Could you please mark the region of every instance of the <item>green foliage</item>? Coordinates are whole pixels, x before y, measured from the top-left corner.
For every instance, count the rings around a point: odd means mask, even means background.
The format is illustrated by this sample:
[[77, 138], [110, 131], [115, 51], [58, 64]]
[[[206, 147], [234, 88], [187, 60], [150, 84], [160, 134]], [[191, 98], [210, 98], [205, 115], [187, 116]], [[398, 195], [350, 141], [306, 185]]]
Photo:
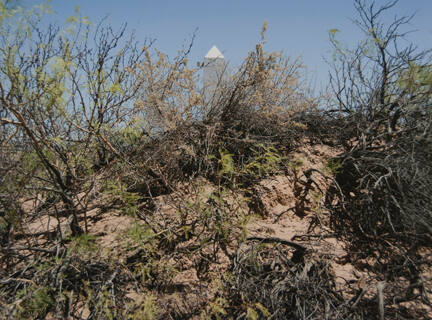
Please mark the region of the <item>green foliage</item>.
[[246, 315], [246, 319], [249, 320], [256, 320], [260, 319], [260, 314], [266, 319], [270, 317], [271, 315], [267, 308], [264, 307], [261, 303], [257, 302], [257, 303], [247, 307]]
[[32, 286], [30, 287], [26, 287], [17, 293], [17, 297], [22, 299], [19, 305], [18, 318], [21, 319], [29, 319], [42, 318], [55, 306], [55, 302], [52, 295], [53, 294], [51, 289], [47, 287], [42, 287], [36, 288]]
[[138, 204], [140, 197], [139, 193], [129, 192], [126, 190], [126, 186], [123, 182], [116, 179], [105, 179], [103, 190], [105, 195], [109, 196], [110, 199], [115, 203], [121, 205], [121, 209], [124, 214], [132, 217], [136, 217], [138, 210]]
[[0, 217], [0, 231], [1, 233], [5, 232], [5, 230], [8, 224], [7, 223], [6, 219], [4, 217]]
[[[191, 201], [187, 201], [186, 212], [191, 211], [198, 214], [196, 224], [204, 227], [205, 232], [199, 233], [198, 239], [203, 247], [209, 244], [216, 246], [225, 245], [232, 240], [233, 235], [240, 241], [247, 236], [245, 227], [249, 218], [245, 213], [245, 209], [247, 199], [239, 198], [235, 197], [231, 189], [222, 186], [207, 196], [204, 191]], [[193, 235], [196, 231], [188, 229], [189, 234]]]
[[325, 172], [326, 172], [331, 175], [335, 175], [339, 172], [342, 167], [342, 164], [340, 159], [329, 159], [326, 164], [324, 168]]
[[135, 254], [137, 258], [131, 267], [133, 274], [140, 279], [141, 283], [146, 286], [153, 286], [156, 280], [163, 281], [169, 281], [177, 271], [172, 266], [160, 260], [163, 254], [159, 249], [160, 239], [165, 234], [156, 234], [147, 226], [134, 222], [125, 232], [124, 236], [127, 242], [126, 250]]
[[398, 80], [398, 83], [401, 88], [409, 92], [414, 93], [418, 95], [423, 93], [428, 95], [432, 95], [432, 65], [421, 65], [411, 62], [405, 70], [401, 70]]
[[206, 309], [202, 312], [201, 317], [201, 319], [209, 320], [211, 319], [215, 319], [220, 320], [225, 318], [223, 317], [227, 315], [226, 306], [227, 308], [228, 304], [227, 300], [221, 297], [218, 297], [208, 305]]
[[69, 30], [73, 32], [73, 27], [78, 26], [81, 24], [85, 26], [90, 26], [91, 24], [90, 18], [86, 16], [82, 16], [80, 13], [80, 9], [78, 5], [76, 5], [75, 8], [75, 14], [70, 16], [66, 19], [66, 23], [70, 26], [65, 30]]
[[115, 128], [111, 129], [112, 135], [111, 139], [117, 150], [126, 154], [136, 149], [138, 145], [145, 143], [145, 142], [142, 136], [142, 128], [139, 126], [142, 125], [142, 121], [138, 117], [128, 126], [119, 128]]
[[128, 312], [125, 318], [129, 320], [156, 320], [158, 315], [157, 303], [156, 297], [150, 294], [147, 294], [145, 298], [144, 303], [133, 303], [131, 307], [135, 310], [131, 313]]
[[85, 233], [81, 235], [68, 238], [65, 240], [71, 240], [71, 244], [69, 248], [69, 253], [86, 254], [90, 254], [96, 252], [98, 248], [96, 244], [95, 245], [95, 241], [98, 237], [88, 234]]
[[156, 297], [155, 297], [151, 295], [147, 295], [147, 296], [143, 305], [142, 316], [144, 316], [140, 319], [151, 320], [157, 319], [157, 314]]
[[11, 227], [19, 227], [19, 225], [22, 220], [22, 212], [16, 207], [20, 204], [14, 203], [5, 208], [2, 217], [0, 217], [0, 232], [4, 232], [8, 225]]
[[258, 312], [253, 308], [251, 307], [247, 307], [246, 318], [248, 320], [258, 320], [259, 318]]
[[278, 172], [281, 164], [283, 160], [283, 158], [279, 153], [275, 147], [271, 146], [266, 146], [262, 144], [258, 144], [256, 147], [252, 148], [253, 156], [251, 157], [251, 161], [244, 166], [243, 171], [244, 173], [262, 178], [274, 173]]
[[295, 171], [299, 170], [303, 165], [303, 160], [298, 158], [288, 161], [287, 165]]
[[114, 298], [111, 293], [109, 289], [110, 288], [107, 288], [104, 290], [99, 294], [97, 302], [95, 306], [96, 312], [96, 314], [101, 314], [105, 315], [108, 320], [113, 320], [117, 319], [117, 311], [115, 307], [115, 303]]
[[257, 302], [258, 303], [254, 303], [256, 304], [254, 305], [256, 309], [260, 311], [262, 315], [266, 318], [269, 318], [271, 315], [267, 308], [264, 307], [261, 303]]
[[126, 233], [127, 237], [135, 243], [141, 245], [149, 243], [153, 246], [156, 245], [155, 241], [156, 241], [154, 232], [147, 226], [142, 224], [137, 223], [139, 222], [135, 222], [127, 229]]
[[112, 294], [111, 288], [107, 285], [102, 286], [98, 292], [95, 292], [94, 288], [91, 286], [89, 281], [83, 281], [84, 290], [86, 297], [86, 302], [87, 306], [92, 312], [93, 316], [97, 319], [106, 319], [113, 320], [117, 319], [118, 313], [116, 306], [115, 298]]
[[225, 176], [232, 177], [234, 174], [236, 170], [234, 162], [233, 155], [224, 150], [220, 149], [219, 150], [219, 158], [218, 162], [220, 167], [219, 174], [221, 176]]
[[31, 171], [39, 167], [40, 168], [41, 167], [41, 163], [39, 158], [35, 151], [30, 151], [28, 152], [24, 152], [22, 157], [21, 160], [21, 164], [23, 168], [24, 171], [27, 172]]

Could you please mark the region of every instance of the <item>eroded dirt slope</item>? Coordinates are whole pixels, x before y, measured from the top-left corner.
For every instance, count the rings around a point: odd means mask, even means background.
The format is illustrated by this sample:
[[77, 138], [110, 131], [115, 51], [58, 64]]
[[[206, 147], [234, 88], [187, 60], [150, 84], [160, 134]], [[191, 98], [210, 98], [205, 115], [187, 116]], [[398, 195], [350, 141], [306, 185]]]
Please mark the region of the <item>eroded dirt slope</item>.
[[[170, 194], [156, 197], [151, 204], [145, 202], [136, 208], [138, 217], [124, 214], [121, 203], [108, 209], [96, 206], [86, 213], [87, 240], [66, 239], [68, 254], [63, 258], [80, 273], [92, 271], [76, 262], [77, 256], [84, 261], [98, 261], [108, 272], [106, 278], [99, 279], [104, 284], [94, 293], [99, 300], [109, 289], [121, 298], [116, 302], [108, 299], [99, 311], [89, 307], [89, 294], [70, 298], [69, 317], [79, 319], [108, 317], [108, 309], [116, 310], [115, 303], [121, 303], [127, 306], [123, 311], [111, 311], [119, 318], [124, 318], [127, 314], [137, 318], [144, 317], [165, 319], [202, 318], [235, 314], [241, 318], [248, 316], [283, 318], [283, 314], [295, 316], [296, 303], [288, 299], [305, 299], [317, 305], [317, 315], [320, 311], [329, 319], [341, 319], [349, 315], [362, 315], [365, 319], [376, 316], [380, 313], [378, 299], [386, 299], [386, 314], [404, 314], [425, 319], [432, 316], [430, 304], [431, 269], [424, 268], [420, 272], [426, 292], [421, 292], [404, 273], [385, 280], [376, 265], [381, 263], [376, 257], [350, 252], [350, 243], [331, 227], [330, 212], [325, 200], [329, 187], [334, 181], [327, 162], [340, 151], [324, 145], [305, 146], [290, 155], [288, 172], [267, 177], [251, 188], [252, 201], [242, 192], [235, 193], [212, 184], [203, 178], [179, 186], [178, 190]], [[48, 216], [32, 218], [22, 232], [34, 235], [34, 245], [42, 246], [59, 229], [67, 236], [67, 219]], [[398, 296], [399, 289], [412, 286], [412, 297]], [[430, 252], [418, 248], [425, 260], [431, 259]], [[50, 312], [50, 317], [57, 318], [58, 314]], [[280, 310], [271, 310], [272, 303]], [[249, 297], [247, 291], [257, 294]]]

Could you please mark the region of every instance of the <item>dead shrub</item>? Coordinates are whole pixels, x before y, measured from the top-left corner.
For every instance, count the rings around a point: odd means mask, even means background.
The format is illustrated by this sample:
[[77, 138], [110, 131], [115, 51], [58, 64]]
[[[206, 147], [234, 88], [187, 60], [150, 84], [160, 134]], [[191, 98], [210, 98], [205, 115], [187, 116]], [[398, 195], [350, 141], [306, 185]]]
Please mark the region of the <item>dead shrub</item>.
[[[347, 150], [339, 159], [342, 166], [336, 178], [344, 194], [344, 200], [340, 200], [339, 205], [334, 207], [334, 224], [343, 226], [347, 217], [352, 227], [349, 232], [359, 233], [375, 239], [390, 236], [393, 242], [402, 240], [429, 243], [432, 236], [432, 218], [431, 195], [432, 169], [431, 165], [432, 139], [431, 123], [432, 117], [430, 110], [432, 91], [432, 84], [430, 80], [430, 50], [420, 51], [411, 43], [401, 48], [401, 43], [408, 32], [404, 29], [413, 17], [405, 16], [394, 19], [393, 23], [387, 25], [381, 21], [382, 15], [396, 5], [397, 1], [391, 2], [378, 7], [373, 3], [369, 4], [362, 0], [356, 0], [355, 4], [359, 19], [355, 21], [367, 38], [353, 50], [345, 50], [335, 38], [335, 34], [331, 34], [331, 40], [336, 50], [334, 71], [331, 80], [338, 108], [338, 119], [348, 130], [342, 134], [345, 138]], [[371, 45], [367, 52], [366, 45]], [[327, 206], [332, 206], [331, 199]]]
[[[250, 314], [256, 314], [256, 318], [263, 319], [268, 318], [277, 319], [363, 319], [372, 314], [364, 310], [360, 311], [351, 307], [351, 302], [345, 301], [344, 297], [336, 289], [332, 271], [329, 263], [325, 256], [318, 256], [310, 253], [275, 240], [272, 244], [266, 244], [262, 242], [245, 242], [237, 252], [232, 270], [226, 281], [226, 286], [230, 302], [233, 307], [233, 313], [237, 319], [247, 319]], [[234, 306], [242, 306], [235, 309]]]

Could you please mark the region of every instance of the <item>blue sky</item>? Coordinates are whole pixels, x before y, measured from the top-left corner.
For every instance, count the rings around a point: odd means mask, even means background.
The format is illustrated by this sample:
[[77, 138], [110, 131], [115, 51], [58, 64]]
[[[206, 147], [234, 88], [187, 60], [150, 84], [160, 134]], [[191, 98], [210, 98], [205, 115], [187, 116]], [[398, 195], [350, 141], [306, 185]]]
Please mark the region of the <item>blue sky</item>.
[[[193, 62], [200, 60], [214, 43], [219, 48], [232, 65], [238, 65], [259, 40], [261, 27], [264, 21], [268, 21], [267, 42], [266, 51], [283, 51], [286, 55], [294, 57], [301, 56], [304, 63], [308, 68], [310, 76], [316, 78], [318, 83], [326, 83], [328, 68], [322, 57], [329, 57], [331, 53], [328, 38], [328, 31], [333, 28], [340, 29], [339, 38], [348, 44], [355, 44], [362, 36], [349, 19], [356, 17], [352, 0], [229, 0], [210, 1], [184, 0], [125, 0], [119, 1], [97, 0], [52, 0], [51, 5], [59, 20], [62, 21], [74, 13], [74, 9], [77, 4], [82, 14], [89, 17], [95, 23], [105, 16], [108, 16], [107, 22], [115, 28], [127, 21], [129, 30], [135, 30], [138, 39], [152, 38], [156, 39], [155, 47], [173, 57], [179, 49], [189, 41], [194, 30], [198, 28], [194, 45], [190, 57]], [[392, 9], [389, 18], [395, 15], [406, 15], [417, 13], [410, 27], [419, 31], [410, 36], [410, 40], [424, 48], [430, 48], [432, 43], [432, 0], [402, 0]], [[23, 1], [29, 5], [42, 2], [35, 0]], [[376, 0], [377, 6], [388, 1]]]

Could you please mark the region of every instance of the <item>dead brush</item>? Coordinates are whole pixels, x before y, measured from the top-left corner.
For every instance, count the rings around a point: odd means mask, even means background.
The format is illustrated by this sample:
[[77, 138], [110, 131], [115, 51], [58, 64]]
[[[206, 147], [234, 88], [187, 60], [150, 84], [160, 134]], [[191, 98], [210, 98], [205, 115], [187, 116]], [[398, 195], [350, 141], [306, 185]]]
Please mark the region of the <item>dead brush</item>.
[[[274, 319], [369, 319], [373, 313], [352, 308], [352, 302], [346, 301], [340, 292], [336, 289], [334, 277], [329, 262], [325, 256], [321, 256], [293, 247], [293, 243], [288, 244], [278, 240], [266, 241], [257, 239], [243, 243], [237, 252], [230, 275], [226, 279], [226, 291], [236, 319], [245, 319], [252, 313], [256, 314], [259, 319], [269, 318]], [[233, 306], [241, 306], [239, 310]]]
[[89, 316], [98, 319], [109, 318], [109, 314], [114, 315], [118, 312], [114, 307], [119, 308], [125, 304], [124, 295], [118, 294], [124, 290], [123, 284], [131, 279], [120, 265], [114, 266], [101, 259], [97, 260], [86, 258], [82, 259], [78, 254], [64, 252], [60, 256], [41, 255], [38, 260], [30, 262], [23, 268], [18, 264], [8, 278], [4, 277], [1, 281], [1, 306], [0, 317], [6, 319], [27, 319], [44, 318], [50, 315], [60, 318], [82, 317], [84, 309], [88, 309]]
[[[124, 39], [125, 27], [116, 32], [100, 23], [95, 30], [83, 22], [78, 22], [81, 32], [64, 39], [60, 28], [52, 26], [45, 30], [38, 20], [33, 22], [33, 34], [18, 35], [14, 41], [20, 43], [20, 35], [29, 43], [29, 50], [17, 50], [16, 61], [8, 56], [16, 52], [3, 51], [2, 59], [5, 63], [1, 70], [1, 126], [2, 158], [0, 172], [2, 262], [0, 295], [1, 317], [39, 318], [54, 315], [58, 318], [78, 317], [86, 304], [90, 318], [98, 319], [127, 317], [122, 312], [128, 309], [124, 296], [125, 284], [129, 283], [140, 291], [163, 288], [170, 280], [171, 270], [166, 270], [160, 261], [175, 250], [196, 257], [194, 264], [203, 280], [210, 277], [210, 266], [223, 254], [232, 259], [234, 247], [245, 238], [246, 211], [241, 186], [276, 172], [280, 159], [274, 148], [288, 151], [308, 128], [304, 124], [304, 115], [316, 108], [317, 102], [303, 85], [300, 60], [291, 60], [277, 53], [264, 52], [264, 38], [234, 74], [218, 88], [216, 97], [208, 105], [203, 102], [198, 73], [200, 69], [190, 68], [187, 58], [191, 47], [186, 48], [172, 62], [161, 52], [151, 53], [148, 47], [141, 51], [132, 37]], [[145, 221], [155, 243], [140, 239], [141, 247], [126, 257], [126, 265], [96, 256], [88, 244], [91, 240], [86, 213], [95, 199], [108, 202], [101, 205], [105, 210], [122, 207], [123, 213], [139, 217]], [[48, 236], [45, 243], [38, 243], [39, 235], [25, 234], [18, 230], [28, 215], [54, 214], [59, 218], [63, 215], [72, 216], [73, 237], [63, 236], [60, 228], [41, 231]], [[23, 190], [35, 199], [54, 199], [30, 212], [21, 211], [21, 199], [16, 200]], [[3, 146], [12, 146], [24, 143], [23, 154], [30, 159], [12, 167], [18, 155], [5, 155]], [[170, 198], [176, 217], [161, 215], [156, 201], [161, 195]], [[199, 187], [192, 184], [198, 176], [214, 184], [215, 190], [201, 199]], [[197, 189], [189, 202], [179, 197], [178, 186], [187, 182]], [[51, 77], [50, 60], [55, 56], [60, 72]], [[149, 298], [149, 309], [140, 311], [153, 313], [153, 298]], [[16, 246], [18, 237], [29, 246], [25, 247]], [[10, 32], [2, 32], [2, 39], [9, 38]], [[234, 165], [234, 171], [228, 168], [228, 161]], [[65, 208], [56, 210], [61, 201]], [[79, 246], [71, 245], [78, 240]]]
[[[432, 235], [432, 194], [431, 141], [432, 137], [430, 108], [432, 93], [430, 77], [431, 49], [419, 50], [416, 45], [406, 42], [407, 28], [414, 16], [395, 17], [391, 24], [384, 23], [384, 15], [396, 6], [399, 1], [392, 1], [380, 6], [363, 0], [354, 0], [358, 17], [355, 23], [364, 33], [365, 39], [354, 48], [347, 50], [336, 39], [336, 33], [329, 35], [337, 53], [331, 79], [331, 85], [335, 95], [336, 117], [347, 131], [340, 132], [347, 150], [337, 159], [341, 165], [335, 177], [334, 188], [327, 193], [326, 207], [331, 208], [331, 226], [338, 234], [349, 241], [351, 254], [353, 261], [368, 257], [374, 262], [366, 268], [387, 284], [380, 286], [380, 318], [389, 317], [428, 318], [425, 308], [430, 308], [430, 300], [423, 294], [412, 294], [413, 286], [416, 292], [428, 291], [429, 277], [428, 272], [431, 262], [419, 253], [423, 250], [430, 251]], [[415, 306], [413, 310], [407, 312], [405, 304], [401, 300]], [[370, 44], [370, 54], [365, 54], [366, 43]], [[404, 280], [410, 285], [400, 285]]]
[[[421, 242], [430, 245], [432, 237], [432, 210], [431, 187], [432, 177], [431, 158], [432, 150], [431, 145], [432, 133], [430, 124], [432, 117], [430, 110], [432, 91], [430, 76], [431, 50], [419, 50], [414, 44], [406, 42], [405, 35], [409, 33], [406, 29], [414, 16], [404, 16], [396, 18], [389, 24], [383, 22], [385, 13], [393, 9], [399, 1], [392, 1], [380, 6], [363, 0], [354, 0], [358, 17], [355, 21], [358, 27], [364, 32], [365, 40], [361, 42], [353, 49], [345, 49], [336, 38], [336, 33], [330, 33], [330, 40], [335, 49], [334, 69], [331, 78], [331, 85], [335, 95], [336, 118], [350, 130], [341, 133], [347, 142], [346, 151], [339, 159], [342, 166], [340, 172], [336, 178], [349, 201], [338, 206], [335, 211], [335, 223], [341, 222], [344, 214], [352, 223], [353, 231], [374, 238], [379, 238], [383, 236], [392, 241]], [[366, 42], [371, 44], [370, 55], [365, 50]]]
[[278, 147], [284, 150], [290, 149], [307, 129], [302, 123], [305, 119], [304, 115], [316, 109], [318, 102], [305, 87], [302, 74], [303, 67], [298, 59], [292, 60], [279, 53], [269, 53], [264, 51], [264, 38], [248, 56], [235, 73], [226, 76], [227, 80], [219, 83], [213, 98], [208, 103], [202, 99], [203, 93], [200, 87], [199, 68], [190, 68], [187, 58], [193, 43], [193, 38], [191, 44], [172, 60], [160, 52], [147, 50], [144, 63], [128, 70], [140, 80], [139, 94], [133, 109], [134, 120], [132, 126], [141, 137], [146, 137], [147, 141], [125, 156], [141, 181], [134, 181], [134, 189], [140, 189], [145, 193], [149, 193], [149, 186], [144, 186], [147, 180], [157, 182], [166, 192], [170, 186], [194, 176], [214, 177], [217, 171], [217, 163], [209, 158], [215, 155], [222, 149], [233, 155], [235, 163], [246, 162], [254, 156], [254, 147], [260, 144]]

